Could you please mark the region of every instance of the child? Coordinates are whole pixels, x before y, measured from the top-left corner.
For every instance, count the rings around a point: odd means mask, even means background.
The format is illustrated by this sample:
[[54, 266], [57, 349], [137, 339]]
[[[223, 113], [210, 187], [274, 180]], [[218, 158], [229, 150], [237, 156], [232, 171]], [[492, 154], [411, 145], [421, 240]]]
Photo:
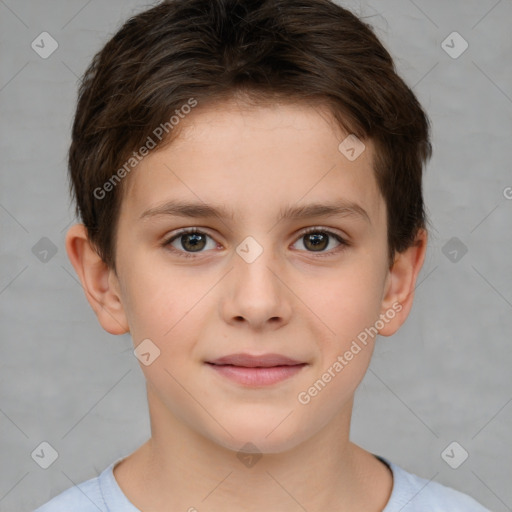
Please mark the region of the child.
[[152, 437], [132, 454], [112, 463], [99, 476], [59, 494], [36, 512], [72, 511], [215, 512], [319, 511], [372, 512], [418, 511], [475, 512], [487, 510], [467, 495], [409, 473], [388, 460], [368, 452], [348, 440], [354, 394], [369, 365], [376, 335], [391, 336], [404, 323], [411, 309], [416, 281], [424, 260], [427, 240], [421, 173], [431, 154], [428, 120], [413, 93], [395, 73], [392, 59], [369, 28], [351, 13], [328, 0], [170, 0], [129, 19], [94, 58], [81, 84], [69, 155], [72, 192], [83, 224], [72, 225], [66, 237], [66, 250], [102, 327], [111, 334], [130, 333], [146, 380]]

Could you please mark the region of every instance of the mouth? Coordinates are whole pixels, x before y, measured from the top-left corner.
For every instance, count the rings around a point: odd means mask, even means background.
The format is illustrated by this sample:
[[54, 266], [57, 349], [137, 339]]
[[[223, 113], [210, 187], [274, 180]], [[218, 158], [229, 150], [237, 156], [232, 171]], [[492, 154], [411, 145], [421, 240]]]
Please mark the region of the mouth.
[[248, 354], [239, 353], [223, 357], [210, 361], [206, 361], [206, 364], [214, 370], [219, 375], [244, 386], [255, 387], [265, 386], [275, 384], [291, 377], [300, 372], [308, 363], [303, 362], [284, 356], [277, 354], [267, 354], [256, 356]]

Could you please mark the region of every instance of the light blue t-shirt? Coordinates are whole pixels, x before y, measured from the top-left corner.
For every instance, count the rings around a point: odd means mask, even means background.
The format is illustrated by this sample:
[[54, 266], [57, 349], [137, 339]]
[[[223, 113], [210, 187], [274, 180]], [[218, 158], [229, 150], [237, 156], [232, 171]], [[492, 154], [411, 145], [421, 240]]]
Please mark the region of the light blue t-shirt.
[[[390, 498], [386, 506], [382, 512], [491, 512], [467, 495], [433, 481], [429, 481], [406, 471], [383, 457], [375, 456], [391, 468], [393, 475], [393, 486]], [[35, 510], [34, 512], [142, 512], [127, 499], [113, 475], [113, 467], [122, 460], [122, 457], [105, 468], [100, 475], [66, 490]]]

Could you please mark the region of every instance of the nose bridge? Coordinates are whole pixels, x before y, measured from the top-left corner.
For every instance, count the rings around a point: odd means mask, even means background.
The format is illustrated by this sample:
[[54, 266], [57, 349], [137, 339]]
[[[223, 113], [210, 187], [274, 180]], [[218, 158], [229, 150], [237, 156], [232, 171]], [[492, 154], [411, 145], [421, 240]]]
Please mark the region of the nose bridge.
[[256, 287], [254, 291], [260, 290], [269, 293], [278, 293], [276, 278], [276, 270], [272, 269], [277, 267], [277, 259], [272, 252], [272, 247], [255, 246], [254, 242], [243, 242], [237, 249], [237, 253], [235, 269], [236, 281], [244, 284], [244, 286]]
[[243, 319], [254, 326], [260, 326], [272, 319], [287, 321], [291, 310], [287, 290], [279, 277], [281, 266], [278, 258], [270, 242], [270, 237], [260, 237], [261, 243], [252, 236], [247, 236], [236, 248], [236, 252], [233, 256], [234, 268], [230, 278], [231, 293], [227, 294], [227, 298], [224, 304], [224, 313], [227, 321], [239, 320]]
[[264, 298], [268, 301], [275, 295], [279, 293], [279, 287], [276, 281], [275, 271], [271, 271], [272, 267], [276, 267], [277, 259], [270, 241], [270, 237], [263, 238], [259, 236], [259, 242], [254, 236], [248, 236], [236, 247], [235, 268], [235, 278], [237, 283], [244, 287], [250, 287], [252, 292], [256, 294], [252, 299]]

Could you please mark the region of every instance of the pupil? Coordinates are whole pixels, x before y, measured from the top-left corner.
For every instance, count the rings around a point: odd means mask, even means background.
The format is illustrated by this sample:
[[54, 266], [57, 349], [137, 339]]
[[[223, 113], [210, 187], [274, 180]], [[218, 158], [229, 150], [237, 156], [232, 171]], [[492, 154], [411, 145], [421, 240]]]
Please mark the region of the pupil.
[[[204, 238], [203, 235], [195, 233], [190, 233], [192, 234], [188, 234], [184, 235], [185, 239], [185, 243], [184, 244], [182, 239], [182, 245], [184, 249], [189, 250], [196, 251], [202, 249], [201, 245], [201, 241], [203, 241], [203, 245], [205, 241], [200, 239]], [[186, 246], [189, 245], [189, 247]]]
[[309, 234], [306, 238], [307, 242], [311, 242], [314, 249], [317, 250], [325, 249], [327, 240], [327, 236], [326, 235], [322, 233], [317, 233], [319, 234]]

